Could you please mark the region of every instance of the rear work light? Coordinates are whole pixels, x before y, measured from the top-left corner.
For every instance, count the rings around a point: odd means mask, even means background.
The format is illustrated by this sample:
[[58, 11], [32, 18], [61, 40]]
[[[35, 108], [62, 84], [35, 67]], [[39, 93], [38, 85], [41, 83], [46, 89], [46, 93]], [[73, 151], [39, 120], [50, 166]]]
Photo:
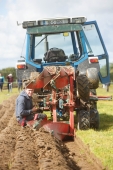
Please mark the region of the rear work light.
[[22, 23], [23, 28], [31, 27], [36, 25], [36, 21], [26, 21]]
[[90, 57], [89, 60], [90, 65], [92, 63], [98, 63], [99, 61], [98, 62], [98, 57]]
[[72, 18], [72, 23], [77, 23], [75, 24], [83, 23], [87, 21], [87, 18], [85, 17], [74, 17], [76, 18]]

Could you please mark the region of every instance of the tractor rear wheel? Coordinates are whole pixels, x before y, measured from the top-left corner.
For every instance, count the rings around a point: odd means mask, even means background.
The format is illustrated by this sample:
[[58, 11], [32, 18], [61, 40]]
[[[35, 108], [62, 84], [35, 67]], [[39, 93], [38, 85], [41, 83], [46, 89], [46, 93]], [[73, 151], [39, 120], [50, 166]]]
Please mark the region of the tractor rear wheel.
[[80, 98], [84, 101], [86, 102], [89, 101], [89, 96], [90, 90], [89, 85], [89, 81], [86, 75], [80, 75], [78, 76], [77, 77], [77, 93], [79, 94], [77, 94], [79, 98]]
[[79, 111], [77, 115], [78, 115], [77, 129], [80, 130], [88, 130], [90, 127], [90, 116], [89, 112], [85, 111], [86, 110], [83, 110]]
[[99, 124], [100, 122], [99, 117], [99, 113], [96, 109], [92, 108], [94, 109], [90, 109], [90, 127], [97, 130], [99, 129]]

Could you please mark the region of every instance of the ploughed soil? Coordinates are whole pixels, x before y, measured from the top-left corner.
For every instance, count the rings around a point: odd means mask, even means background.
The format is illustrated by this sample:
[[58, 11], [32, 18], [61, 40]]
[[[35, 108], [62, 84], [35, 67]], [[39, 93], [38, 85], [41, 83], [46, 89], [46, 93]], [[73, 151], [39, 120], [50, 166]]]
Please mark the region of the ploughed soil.
[[45, 132], [42, 127], [38, 130], [34, 130], [29, 127], [28, 126], [24, 128], [19, 125], [15, 118], [15, 100], [17, 96], [13, 96], [6, 100], [1, 104], [0, 105], [0, 170], [9, 170], [7, 169], [14, 170], [105, 170], [105, 169], [101, 163], [90, 151], [88, 147], [84, 145], [77, 135], [75, 136], [74, 141], [63, 142], [59, 141], [52, 136], [49, 134], [51, 133]]

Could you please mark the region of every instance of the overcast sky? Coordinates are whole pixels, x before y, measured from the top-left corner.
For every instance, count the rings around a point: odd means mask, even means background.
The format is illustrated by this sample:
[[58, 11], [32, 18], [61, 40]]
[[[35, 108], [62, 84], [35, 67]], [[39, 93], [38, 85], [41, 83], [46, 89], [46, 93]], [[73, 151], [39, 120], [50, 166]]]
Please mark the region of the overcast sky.
[[17, 26], [17, 21], [20, 23], [27, 20], [36, 20], [44, 18], [55, 17], [65, 17], [81, 16], [85, 16], [87, 17], [87, 21], [96, 20], [100, 29], [103, 39], [109, 55], [109, 61], [113, 63], [113, 0], [93, 0], [95, 1], [87, 0], [34, 0], [0, 0], [0, 69], [6, 68], [9, 67], [15, 67], [15, 65], [17, 61], [24, 52], [23, 47], [25, 36], [26, 30], [21, 27], [23, 26]]

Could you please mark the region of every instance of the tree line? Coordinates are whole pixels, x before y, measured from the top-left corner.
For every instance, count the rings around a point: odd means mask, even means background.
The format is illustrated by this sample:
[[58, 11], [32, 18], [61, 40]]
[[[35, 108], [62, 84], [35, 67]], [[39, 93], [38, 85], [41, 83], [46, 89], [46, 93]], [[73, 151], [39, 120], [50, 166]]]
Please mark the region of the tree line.
[[[16, 69], [13, 67], [7, 67], [9, 68], [5, 68], [1, 70], [0, 69], [0, 74], [1, 72], [2, 76], [4, 76], [5, 81], [7, 81], [7, 76], [10, 74], [14, 75], [13, 76], [14, 81], [16, 82], [17, 79], [16, 74]], [[111, 63], [109, 64], [110, 68], [110, 76], [112, 83], [113, 81], [113, 63]]]
[[113, 81], [113, 63], [110, 63], [110, 76], [112, 83]]

